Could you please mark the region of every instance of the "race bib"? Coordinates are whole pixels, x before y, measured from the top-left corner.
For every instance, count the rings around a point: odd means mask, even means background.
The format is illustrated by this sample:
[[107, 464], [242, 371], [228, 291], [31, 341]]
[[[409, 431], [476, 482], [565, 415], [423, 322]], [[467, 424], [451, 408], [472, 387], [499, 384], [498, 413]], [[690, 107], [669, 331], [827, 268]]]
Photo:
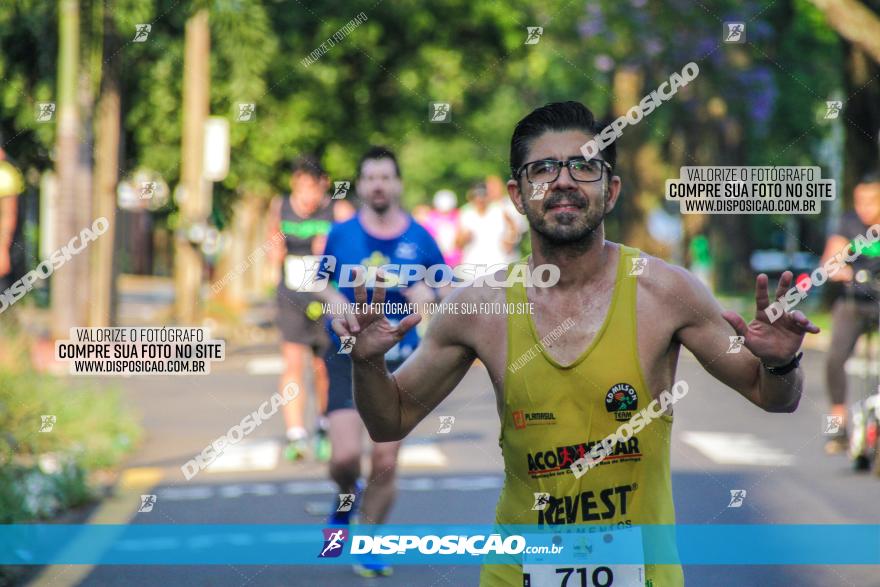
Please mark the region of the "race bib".
[[[584, 534], [585, 526], [562, 528], [552, 539], [558, 553], [523, 553], [523, 587], [645, 587], [644, 561], [641, 529], [635, 528]], [[633, 554], [633, 559], [639, 563], [606, 563], [602, 560], [619, 560], [620, 553]], [[528, 540], [528, 544], [548, 544], [549, 535], [545, 534], [540, 538]]]
[[644, 587], [644, 567], [640, 565], [599, 565], [595, 566], [565, 565], [560, 566], [539, 564], [527, 565], [523, 564], [523, 587]]

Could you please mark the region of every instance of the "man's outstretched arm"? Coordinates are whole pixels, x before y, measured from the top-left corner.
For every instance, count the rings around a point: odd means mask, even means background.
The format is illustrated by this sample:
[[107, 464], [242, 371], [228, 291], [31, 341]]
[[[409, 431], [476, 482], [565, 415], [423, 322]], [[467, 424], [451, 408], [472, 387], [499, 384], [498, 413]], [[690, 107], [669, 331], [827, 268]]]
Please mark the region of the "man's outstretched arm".
[[[474, 351], [461, 342], [459, 334], [469, 327], [460, 316], [453, 314], [435, 316], [418, 348], [393, 375], [388, 372], [384, 359], [385, 353], [422, 319], [417, 313], [409, 316], [393, 327], [381, 312], [365, 312], [334, 319], [333, 328], [338, 336], [355, 336], [356, 340], [350, 356], [353, 364], [354, 400], [371, 438], [378, 442], [401, 440], [450, 393], [466, 374], [475, 356]], [[385, 288], [376, 284], [372, 304], [381, 304], [385, 298]], [[366, 289], [362, 286], [355, 289], [356, 301], [359, 305], [367, 302]]]
[[[805, 334], [820, 332], [801, 311], [788, 313], [771, 323], [765, 311], [770, 304], [767, 275], [759, 275], [756, 280], [756, 316], [749, 324], [735, 312], [723, 311], [706, 287], [693, 276], [682, 271], [677, 277], [679, 281], [677, 291], [685, 291], [691, 319], [677, 334], [679, 341], [694, 354], [707, 371], [720, 381], [738, 391], [756, 405], [770, 412], [793, 412], [798, 405], [803, 385], [803, 373], [799, 367], [784, 374], [773, 374], [765, 367], [782, 367], [791, 363], [801, 346]], [[775, 297], [781, 297], [793, 283], [792, 274], [786, 271], [780, 278]], [[739, 353], [728, 353], [730, 334], [744, 337], [743, 347]]]

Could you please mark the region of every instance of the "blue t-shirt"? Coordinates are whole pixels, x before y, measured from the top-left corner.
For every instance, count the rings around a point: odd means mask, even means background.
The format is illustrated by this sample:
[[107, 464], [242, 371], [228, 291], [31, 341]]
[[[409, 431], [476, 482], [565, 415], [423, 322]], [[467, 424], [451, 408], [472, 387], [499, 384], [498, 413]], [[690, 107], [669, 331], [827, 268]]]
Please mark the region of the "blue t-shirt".
[[[361, 265], [365, 267], [388, 265], [418, 264], [427, 268], [444, 262], [442, 254], [432, 236], [410, 216], [408, 228], [398, 238], [384, 239], [371, 236], [363, 229], [359, 214], [349, 220], [333, 226], [328, 235], [323, 255], [335, 257], [335, 266], [326, 272], [331, 281], [338, 286], [339, 272], [343, 265]], [[414, 327], [384, 357], [389, 361], [403, 361], [415, 350], [420, 339]], [[386, 304], [409, 304], [408, 300], [401, 294], [402, 288], [389, 287], [386, 291]], [[354, 287], [338, 287], [339, 291], [351, 302], [355, 302]], [[386, 313], [388, 320], [395, 325], [410, 313]], [[339, 339], [330, 329], [330, 335], [336, 349], [341, 344]], [[372, 288], [367, 287], [368, 301], [372, 301]], [[416, 282], [411, 282], [407, 285], [412, 286]]]

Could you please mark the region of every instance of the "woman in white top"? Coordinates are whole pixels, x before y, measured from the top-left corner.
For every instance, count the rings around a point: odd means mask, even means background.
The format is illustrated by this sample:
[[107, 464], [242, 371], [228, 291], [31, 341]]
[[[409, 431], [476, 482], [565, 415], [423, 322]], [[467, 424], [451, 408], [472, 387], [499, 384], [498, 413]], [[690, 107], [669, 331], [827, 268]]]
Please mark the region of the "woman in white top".
[[462, 208], [459, 220], [458, 244], [463, 250], [462, 263], [490, 266], [509, 263], [516, 257], [514, 251], [517, 235], [516, 225], [499, 202], [490, 202], [484, 182], [476, 183], [468, 192], [467, 197], [469, 203]]

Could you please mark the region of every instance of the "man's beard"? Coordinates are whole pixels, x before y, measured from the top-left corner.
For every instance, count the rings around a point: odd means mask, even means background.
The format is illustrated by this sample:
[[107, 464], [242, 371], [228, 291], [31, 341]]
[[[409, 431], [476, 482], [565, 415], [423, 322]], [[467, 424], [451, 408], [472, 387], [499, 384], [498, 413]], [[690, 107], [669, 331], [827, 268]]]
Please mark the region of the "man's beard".
[[[604, 190], [601, 205], [595, 208], [591, 207], [589, 201], [578, 192], [552, 192], [542, 201], [542, 210], [535, 210], [529, 206], [525, 207], [526, 216], [530, 226], [550, 244], [559, 245], [567, 245], [590, 241], [594, 233], [604, 220], [604, 204], [608, 192]], [[578, 211], [574, 212], [552, 213], [556, 218], [552, 225], [548, 220], [547, 214], [550, 207], [563, 200], [566, 200], [579, 207]], [[582, 210], [587, 210], [585, 215]]]
[[383, 215], [385, 213], [390, 209], [391, 205], [391, 197], [386, 194], [383, 194], [383, 199], [378, 201], [373, 198], [371, 198], [368, 205], [373, 211], [379, 215]]

